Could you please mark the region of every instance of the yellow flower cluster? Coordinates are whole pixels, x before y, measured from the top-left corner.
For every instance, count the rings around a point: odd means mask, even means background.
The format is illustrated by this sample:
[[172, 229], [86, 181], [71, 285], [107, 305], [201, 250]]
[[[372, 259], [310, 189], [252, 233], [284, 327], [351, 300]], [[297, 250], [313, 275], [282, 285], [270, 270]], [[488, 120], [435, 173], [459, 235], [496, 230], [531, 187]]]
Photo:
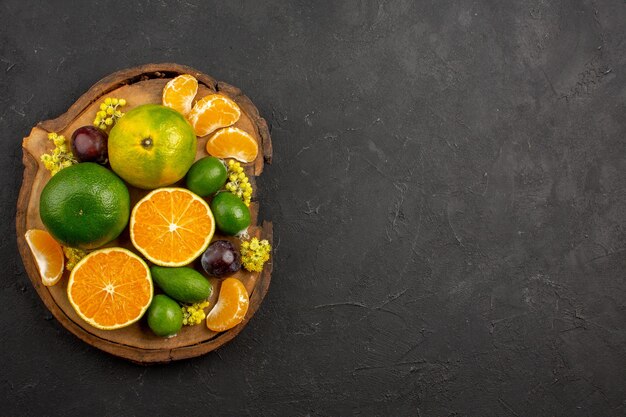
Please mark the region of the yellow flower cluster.
[[126, 105], [126, 100], [122, 98], [121, 99], [108, 97], [100, 104], [99, 109], [93, 122], [94, 126], [102, 130], [106, 130], [106, 129], [114, 124], [116, 120], [123, 116], [123, 113], [118, 108]]
[[266, 239], [259, 241], [259, 239], [255, 237], [248, 241], [242, 242], [240, 250], [243, 267], [249, 271], [262, 272], [264, 263], [270, 259], [271, 246]]
[[189, 305], [182, 305], [183, 319], [183, 325], [191, 326], [199, 324], [206, 318], [206, 314], [204, 309], [210, 305], [208, 301], [201, 302]]
[[81, 259], [87, 255], [87, 252], [79, 249], [63, 246], [63, 251], [67, 259], [66, 266], [66, 270], [71, 271]]
[[229, 160], [228, 165], [228, 181], [225, 187], [229, 191], [242, 199], [246, 206], [249, 206], [252, 194], [252, 187], [249, 182], [248, 178], [244, 172], [243, 168], [240, 163], [233, 160]]
[[42, 155], [41, 160], [46, 168], [54, 175], [64, 168], [68, 167], [77, 162], [68, 146], [68, 144], [64, 136], [53, 132], [48, 134], [48, 139], [54, 142], [55, 148], [51, 153]]

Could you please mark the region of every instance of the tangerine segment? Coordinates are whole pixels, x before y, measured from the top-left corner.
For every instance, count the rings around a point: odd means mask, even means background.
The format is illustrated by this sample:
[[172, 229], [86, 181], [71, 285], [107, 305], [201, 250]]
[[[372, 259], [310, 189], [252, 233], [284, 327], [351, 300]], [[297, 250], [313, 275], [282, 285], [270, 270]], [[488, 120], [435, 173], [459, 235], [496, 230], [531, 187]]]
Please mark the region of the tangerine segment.
[[207, 96], [196, 102], [188, 116], [188, 120], [194, 128], [196, 135], [200, 137], [205, 136], [220, 128], [230, 126], [239, 120], [241, 112], [237, 104], [227, 97], [219, 94], [213, 94]]
[[30, 229], [25, 234], [25, 238], [34, 257], [44, 286], [51, 286], [57, 283], [63, 275], [64, 261], [64, 254], [61, 246], [47, 231], [36, 229]]
[[227, 278], [222, 282], [218, 300], [214, 307], [207, 316], [206, 323], [208, 328], [213, 331], [220, 332], [225, 331], [234, 327], [243, 321], [249, 306], [249, 296], [243, 283], [235, 278]]
[[162, 99], [162, 104], [175, 110], [186, 116], [191, 111], [193, 100], [197, 94], [198, 86], [198, 82], [195, 77], [188, 74], [184, 74], [174, 78], [167, 83], [163, 90]]
[[229, 158], [233, 158], [245, 163], [254, 161], [258, 153], [258, 145], [256, 140], [248, 133], [238, 128], [230, 127], [220, 130], [210, 137], [206, 145], [206, 149], [209, 154], [222, 159]]
[[133, 245], [150, 261], [161, 266], [185, 266], [202, 254], [209, 244], [215, 231], [215, 222], [211, 210], [205, 200], [184, 188], [162, 188], [153, 191], [147, 195], [135, 205], [131, 214], [130, 227], [130, 235]]
[[150, 305], [153, 295], [153, 286], [148, 266], [139, 256], [123, 248], [108, 248], [92, 252], [80, 261], [73, 269], [68, 282], [67, 292], [69, 300], [78, 315], [89, 324], [100, 329], [110, 330], [128, 326], [141, 318]]

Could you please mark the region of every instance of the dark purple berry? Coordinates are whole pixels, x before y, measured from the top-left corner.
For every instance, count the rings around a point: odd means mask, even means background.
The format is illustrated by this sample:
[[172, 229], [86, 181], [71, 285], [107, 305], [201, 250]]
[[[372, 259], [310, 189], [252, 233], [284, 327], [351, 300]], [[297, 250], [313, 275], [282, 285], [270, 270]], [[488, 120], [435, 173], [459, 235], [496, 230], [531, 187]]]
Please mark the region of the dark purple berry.
[[93, 126], [84, 126], [75, 130], [72, 136], [72, 151], [74, 155], [79, 162], [95, 162], [101, 164], [106, 164], [108, 160], [108, 156], [107, 147], [108, 137], [107, 133]]
[[239, 251], [234, 246], [232, 243], [226, 240], [218, 240], [211, 243], [201, 258], [201, 263], [204, 270], [210, 275], [216, 277], [223, 277], [237, 272], [241, 267], [241, 259]]

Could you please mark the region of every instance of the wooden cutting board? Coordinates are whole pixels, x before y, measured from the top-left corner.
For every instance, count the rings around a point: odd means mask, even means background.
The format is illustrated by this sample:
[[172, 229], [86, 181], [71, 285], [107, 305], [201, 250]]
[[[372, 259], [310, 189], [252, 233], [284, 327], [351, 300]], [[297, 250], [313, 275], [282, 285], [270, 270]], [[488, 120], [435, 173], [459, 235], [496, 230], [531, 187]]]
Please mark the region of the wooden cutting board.
[[[106, 77], [94, 85], [71, 106], [66, 113], [55, 119], [38, 123], [23, 141], [23, 161], [25, 168], [17, 205], [16, 224], [18, 247], [29, 278], [47, 308], [64, 327], [87, 343], [109, 353], [139, 363], [161, 363], [198, 356], [216, 349], [234, 338], [244, 327], [258, 309], [270, 285], [272, 263], [268, 262], [261, 273], [253, 273], [242, 270], [235, 275], [246, 287], [250, 296], [250, 306], [244, 321], [237, 326], [225, 332], [218, 333], [208, 330], [204, 323], [194, 326], [185, 326], [177, 336], [169, 339], [155, 336], [147, 326], [144, 320], [122, 329], [107, 331], [92, 327], [79, 317], [69, 303], [66, 293], [66, 289], [69, 272], [65, 271], [62, 280], [52, 288], [43, 285], [32, 255], [24, 237], [26, 231], [33, 228], [45, 229], [39, 217], [39, 195], [51, 176], [40, 161], [40, 156], [54, 147], [47, 137], [48, 132], [56, 132], [70, 138], [74, 130], [80, 126], [91, 125], [101, 101], [106, 97], [125, 98], [128, 104], [123, 108], [124, 113], [139, 105], [149, 103], [161, 103], [162, 89], [169, 80], [181, 74], [190, 74], [196, 77], [199, 83], [197, 99], [216, 92], [227, 95], [239, 105], [242, 111], [241, 118], [235, 125], [251, 134], [258, 142], [260, 151], [256, 160], [244, 167], [256, 194], [255, 178], [261, 174], [265, 163], [271, 163], [272, 145], [267, 123], [260, 115], [254, 104], [237, 88], [216, 80], [190, 67], [170, 63], [145, 65], [116, 72]], [[271, 222], [258, 223], [258, 203], [254, 193], [250, 207], [252, 224], [248, 234], [272, 241], [273, 231]], [[123, 246], [138, 254], [131, 244], [127, 228], [118, 239], [105, 246]], [[129, 186], [131, 201], [133, 205], [148, 192]], [[210, 300], [210, 308], [214, 305], [219, 293], [220, 280], [212, 279], [213, 291]], [[208, 137], [198, 138], [197, 159], [206, 156], [205, 145]], [[237, 239], [224, 237], [216, 233], [215, 239], [226, 238], [236, 243]], [[192, 265], [200, 269], [199, 261]]]

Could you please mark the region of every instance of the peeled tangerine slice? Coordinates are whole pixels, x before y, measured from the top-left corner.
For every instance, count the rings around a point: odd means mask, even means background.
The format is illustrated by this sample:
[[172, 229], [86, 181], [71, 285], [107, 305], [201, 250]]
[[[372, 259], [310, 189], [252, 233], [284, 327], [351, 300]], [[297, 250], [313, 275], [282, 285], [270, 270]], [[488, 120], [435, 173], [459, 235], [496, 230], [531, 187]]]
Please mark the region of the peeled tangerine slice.
[[64, 262], [64, 254], [61, 246], [47, 231], [35, 229], [30, 229], [25, 233], [25, 238], [35, 259], [42, 281], [45, 286], [50, 286], [54, 285], [59, 281], [63, 274]]
[[185, 115], [186, 115], [191, 111], [193, 100], [197, 93], [198, 87], [198, 83], [195, 77], [187, 74], [183, 74], [169, 81], [163, 89], [162, 100], [163, 105], [171, 108]]
[[211, 155], [222, 159], [233, 158], [245, 163], [251, 162], [255, 160], [258, 154], [258, 145], [256, 140], [249, 134], [241, 129], [233, 127], [229, 127], [218, 131], [208, 139], [206, 146], [207, 152]]
[[230, 126], [237, 122], [240, 118], [241, 112], [237, 104], [226, 96], [219, 94], [211, 94], [197, 101], [191, 110], [187, 117], [195, 132], [198, 137], [205, 136], [220, 128]]
[[234, 278], [227, 278], [222, 283], [217, 303], [209, 313], [206, 319], [207, 327], [211, 330], [217, 332], [222, 332], [234, 327], [243, 321], [249, 306], [249, 297], [246, 289], [242, 282]]

